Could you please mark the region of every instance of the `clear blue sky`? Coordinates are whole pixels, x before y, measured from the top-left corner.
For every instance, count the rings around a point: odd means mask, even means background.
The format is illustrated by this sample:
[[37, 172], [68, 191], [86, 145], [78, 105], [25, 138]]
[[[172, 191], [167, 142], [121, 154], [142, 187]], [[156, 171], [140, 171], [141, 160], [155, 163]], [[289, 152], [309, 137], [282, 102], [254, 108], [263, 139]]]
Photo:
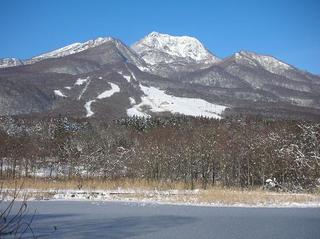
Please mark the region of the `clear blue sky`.
[[101, 36], [112, 36], [120, 39], [130, 45], [152, 31], [156, 31], [176, 35], [190, 35], [198, 38], [211, 52], [220, 57], [226, 57], [240, 50], [248, 50], [272, 55], [302, 69], [315, 73], [320, 75], [320, 0], [314, 0], [206, 0], [183, 0], [179, 1], [169, 0], [154, 1], [148, 0], [116, 0], [0, 0], [0, 57], [16, 57], [24, 59], [61, 47], [74, 42], [84, 41]]

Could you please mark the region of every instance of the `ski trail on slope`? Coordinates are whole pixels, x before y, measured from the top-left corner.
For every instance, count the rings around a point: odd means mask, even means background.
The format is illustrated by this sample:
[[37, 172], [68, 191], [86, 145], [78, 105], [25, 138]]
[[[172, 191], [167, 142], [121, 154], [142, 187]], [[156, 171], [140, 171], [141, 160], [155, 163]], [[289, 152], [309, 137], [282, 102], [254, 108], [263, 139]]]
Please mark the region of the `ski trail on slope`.
[[88, 87], [91, 82], [91, 79], [87, 79], [89, 80], [87, 81], [85, 86], [81, 92], [78, 98], [79, 101], [83, 95], [86, 91]]
[[111, 89], [109, 90], [107, 90], [98, 95], [95, 100], [91, 100], [85, 103], [84, 108], [85, 106], [86, 112], [87, 112], [86, 117], [90, 117], [95, 114], [94, 113], [91, 108], [91, 104], [97, 101], [96, 100], [96, 99], [100, 100], [105, 98], [109, 98], [110, 97], [116, 93], [120, 92], [120, 88], [117, 84], [109, 82], [107, 82], [111, 85]]

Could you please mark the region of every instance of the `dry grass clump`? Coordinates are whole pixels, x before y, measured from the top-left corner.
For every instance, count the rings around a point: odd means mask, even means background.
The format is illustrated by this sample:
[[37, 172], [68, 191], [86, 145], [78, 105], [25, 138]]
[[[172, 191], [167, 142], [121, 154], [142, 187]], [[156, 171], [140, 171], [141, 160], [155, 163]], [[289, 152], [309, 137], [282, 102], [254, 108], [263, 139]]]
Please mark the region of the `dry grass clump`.
[[127, 189], [131, 189], [160, 190], [165, 190], [176, 189], [181, 190], [186, 189], [190, 186], [180, 182], [153, 181], [140, 179], [119, 179], [115, 180], [91, 179], [57, 179], [35, 178], [22, 178], [13, 180], [9, 179], [4, 180], [0, 180], [4, 188], [15, 188], [15, 185], [22, 185], [23, 188], [37, 189], [42, 190], [48, 190], [52, 189], [56, 190], [63, 189], [72, 189], [95, 190], [117, 189], [120, 188]]
[[[320, 200], [320, 193], [311, 194], [276, 192], [265, 191], [260, 188], [247, 189], [231, 188], [226, 188], [219, 186], [214, 186], [210, 187], [205, 190], [189, 191], [183, 191], [181, 190], [189, 189], [191, 185], [187, 185], [181, 182], [161, 182], [144, 180], [124, 179], [113, 180], [93, 179], [62, 179], [26, 178], [17, 180], [0, 180], [3, 187], [9, 189], [16, 188], [16, 185], [22, 185], [21, 189], [34, 189], [39, 190], [34, 192], [28, 192], [28, 196], [39, 199], [48, 199], [53, 197], [56, 192], [53, 191], [66, 189], [71, 190], [82, 190], [91, 192], [97, 190], [135, 189], [141, 189], [129, 193], [113, 192], [114, 198], [119, 199], [141, 200], [143, 199], [167, 202], [200, 203], [230, 205], [238, 204], [247, 205], [262, 205], [266, 204], [280, 205], [284, 205], [288, 203], [315, 203], [319, 204]], [[179, 193], [171, 192], [169, 193], [164, 190], [172, 190], [173, 188]], [[201, 185], [195, 185], [196, 188], [201, 188]]]
[[209, 203], [233, 204], [237, 203], [242, 204], [274, 204], [297, 203], [303, 203], [320, 202], [320, 195], [316, 194], [303, 194], [293, 193], [275, 192], [265, 191], [261, 189], [243, 190], [232, 188], [227, 188], [217, 187], [202, 191], [199, 197], [199, 201]]

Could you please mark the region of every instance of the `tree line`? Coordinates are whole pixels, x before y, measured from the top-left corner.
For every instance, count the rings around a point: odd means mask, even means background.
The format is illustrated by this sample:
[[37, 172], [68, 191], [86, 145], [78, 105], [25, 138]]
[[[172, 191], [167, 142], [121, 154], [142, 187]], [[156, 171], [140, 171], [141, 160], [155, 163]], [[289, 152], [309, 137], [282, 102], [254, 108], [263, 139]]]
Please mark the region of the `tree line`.
[[0, 117], [0, 179], [26, 177], [67, 178], [98, 178], [106, 180], [114, 180], [123, 178], [175, 182], [183, 182], [191, 188], [201, 184], [203, 188], [213, 185], [245, 188], [250, 187], [263, 186], [268, 178], [276, 179], [278, 183], [288, 190], [299, 191], [306, 190], [310, 191], [318, 189], [320, 182], [320, 123], [312, 122], [281, 120], [269, 120], [250, 117], [236, 118], [229, 118], [220, 120], [198, 117], [173, 116], [169, 117], [141, 118], [135, 117], [110, 121], [61, 118], [38, 118]]

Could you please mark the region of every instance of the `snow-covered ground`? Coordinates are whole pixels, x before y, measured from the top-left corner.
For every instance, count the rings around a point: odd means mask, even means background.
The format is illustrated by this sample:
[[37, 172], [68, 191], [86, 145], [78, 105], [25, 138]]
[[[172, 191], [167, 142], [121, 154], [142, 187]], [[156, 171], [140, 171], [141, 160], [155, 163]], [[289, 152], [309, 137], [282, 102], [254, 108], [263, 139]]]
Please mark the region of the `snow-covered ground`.
[[[159, 190], [125, 189], [120, 188], [112, 190], [60, 190], [52, 189], [48, 190], [30, 189], [25, 189], [21, 190], [20, 195], [27, 195], [29, 201], [45, 200], [58, 201], [94, 201], [117, 202], [115, 201], [124, 202], [130, 202], [146, 204], [157, 204], [180, 205], [215, 207], [249, 207], [286, 208], [305, 208], [309, 207], [320, 208], [320, 200], [310, 200], [310, 202], [280, 202], [282, 203], [271, 201], [267, 202], [247, 203], [242, 203], [236, 202], [230, 203], [226, 203], [215, 201], [209, 202], [200, 200], [199, 197], [203, 190]], [[2, 191], [10, 196], [10, 191], [13, 192], [13, 189], [3, 189]], [[4, 200], [11, 200], [11, 197], [7, 196]], [[281, 194], [277, 194], [277, 196], [281, 196]], [[293, 194], [292, 196], [297, 196]]]
[[212, 118], [221, 118], [221, 114], [226, 108], [226, 106], [219, 105], [210, 103], [202, 99], [194, 98], [176, 97], [178, 96], [169, 95], [163, 90], [158, 89], [154, 87], [150, 87], [146, 86], [140, 84], [140, 87], [144, 94], [141, 98], [142, 102], [140, 104], [134, 105], [131, 108], [127, 109], [127, 115], [132, 116], [136, 115], [137, 116], [150, 117], [144, 110], [146, 108], [152, 112], [166, 112], [177, 113], [185, 115], [194, 116], [202, 116]]

